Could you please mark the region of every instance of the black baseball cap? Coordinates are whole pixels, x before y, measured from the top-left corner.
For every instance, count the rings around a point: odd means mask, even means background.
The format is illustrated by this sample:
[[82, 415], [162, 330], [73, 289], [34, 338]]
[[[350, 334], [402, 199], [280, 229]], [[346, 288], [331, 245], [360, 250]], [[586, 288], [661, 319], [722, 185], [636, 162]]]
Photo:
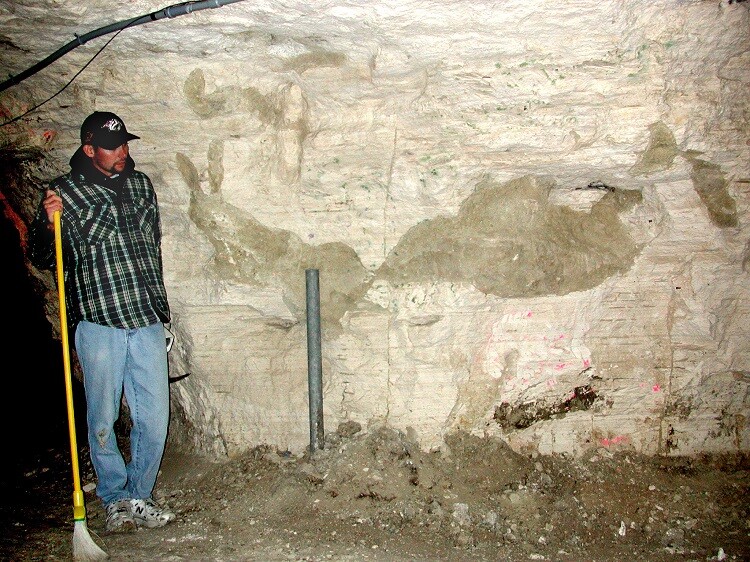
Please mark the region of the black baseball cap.
[[114, 149], [131, 140], [141, 138], [128, 132], [123, 121], [116, 114], [109, 112], [101, 112], [97, 111], [89, 115], [84, 121], [81, 127], [81, 144], [88, 144], [110, 150]]

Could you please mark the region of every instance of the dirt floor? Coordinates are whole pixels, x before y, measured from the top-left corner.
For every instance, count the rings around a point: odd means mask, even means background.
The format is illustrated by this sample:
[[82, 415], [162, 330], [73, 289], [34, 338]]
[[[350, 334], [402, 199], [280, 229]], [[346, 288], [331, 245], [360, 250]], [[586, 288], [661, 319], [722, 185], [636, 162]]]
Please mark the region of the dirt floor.
[[[326, 438], [325, 448], [310, 458], [262, 447], [226, 462], [212, 463], [169, 447], [155, 495], [176, 511], [179, 519], [166, 527], [127, 534], [105, 534], [103, 512], [92, 490], [87, 492], [88, 529], [113, 560], [264, 560], [324, 561], [477, 560], [750, 560], [750, 465], [747, 458], [675, 459], [642, 457], [600, 449], [581, 458], [519, 456], [501, 442], [460, 434], [451, 435], [444, 450], [426, 454], [399, 432], [384, 427], [366, 435], [351, 423]], [[0, 513], [0, 555], [3, 560], [69, 560], [72, 556], [73, 524], [69, 452], [60, 446], [5, 464]], [[84, 450], [81, 460], [84, 486], [89, 490], [94, 478]]]

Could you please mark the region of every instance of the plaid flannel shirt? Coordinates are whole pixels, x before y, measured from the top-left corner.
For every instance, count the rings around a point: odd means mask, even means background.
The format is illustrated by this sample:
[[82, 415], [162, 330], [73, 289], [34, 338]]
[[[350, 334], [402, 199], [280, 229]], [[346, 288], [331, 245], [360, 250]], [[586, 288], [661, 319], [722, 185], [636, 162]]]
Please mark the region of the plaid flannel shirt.
[[[169, 308], [163, 280], [160, 221], [156, 195], [149, 178], [141, 172], [130, 169], [124, 173], [125, 179], [108, 184], [104, 175], [100, 181], [91, 181], [95, 174], [78, 172], [75, 168], [71, 172], [54, 180], [50, 187], [63, 198], [63, 211], [61, 216], [67, 307], [73, 323], [83, 320], [102, 325], [120, 328], [138, 328], [169, 320]], [[41, 205], [30, 231], [30, 260], [38, 267], [53, 267], [54, 246], [45, 211]]]

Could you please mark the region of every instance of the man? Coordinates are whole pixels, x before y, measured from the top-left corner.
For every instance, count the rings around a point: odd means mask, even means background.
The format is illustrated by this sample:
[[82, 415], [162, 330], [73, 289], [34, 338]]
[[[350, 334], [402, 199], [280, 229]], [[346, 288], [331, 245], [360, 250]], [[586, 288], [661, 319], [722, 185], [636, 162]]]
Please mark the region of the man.
[[[122, 120], [112, 112], [93, 112], [81, 125], [81, 145], [70, 161], [71, 171], [51, 182], [30, 229], [30, 259], [38, 268], [49, 269], [54, 265], [54, 213], [60, 210], [67, 308], [77, 355], [82, 368], [87, 406], [88, 438], [91, 457], [98, 481], [97, 492], [105, 507], [107, 531], [133, 531], [137, 526], [160, 527], [175, 519], [175, 514], [153, 501], [152, 494], [165, 446], [169, 416], [168, 366], [163, 323], [169, 322], [169, 307], [163, 281], [160, 220], [156, 196], [149, 177], [134, 168], [127, 142], [140, 138], [128, 132]], [[126, 464], [117, 443], [113, 424], [118, 420], [123, 389], [131, 413], [130, 462]]]

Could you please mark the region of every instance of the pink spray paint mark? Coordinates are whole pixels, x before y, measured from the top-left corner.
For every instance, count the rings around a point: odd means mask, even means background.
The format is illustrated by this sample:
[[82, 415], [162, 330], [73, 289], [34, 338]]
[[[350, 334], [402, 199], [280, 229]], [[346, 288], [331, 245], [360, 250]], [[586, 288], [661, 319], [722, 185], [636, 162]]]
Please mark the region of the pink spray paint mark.
[[621, 435], [611, 438], [604, 438], [600, 440], [601, 445], [607, 447], [621, 443], [627, 442], [629, 439], [629, 437], [625, 435]]
[[591, 365], [591, 363], [590, 359], [585, 359], [584, 358], [583, 363], [584, 368], [589, 368]]
[[661, 389], [660, 385], [658, 384], [654, 384], [652, 388], [653, 392], [659, 392]]
[[561, 362], [554, 365], [554, 370], [560, 371], [564, 369], [566, 366], [566, 364]]

